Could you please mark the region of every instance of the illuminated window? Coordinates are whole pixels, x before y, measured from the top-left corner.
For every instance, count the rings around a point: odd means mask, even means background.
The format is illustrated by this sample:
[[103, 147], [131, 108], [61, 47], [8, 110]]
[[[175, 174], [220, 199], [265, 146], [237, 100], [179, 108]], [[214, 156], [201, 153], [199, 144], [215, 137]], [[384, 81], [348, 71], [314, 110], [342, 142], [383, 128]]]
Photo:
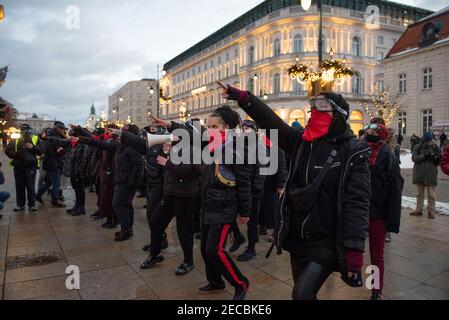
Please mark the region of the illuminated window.
[[350, 126], [353, 132], [357, 135], [360, 130], [363, 130], [364, 126], [364, 116], [362, 112], [357, 110], [356, 110], [352, 112], [350, 116]]
[[291, 125], [296, 121], [297, 121], [304, 127], [305, 127], [306, 121], [305, 113], [304, 111], [300, 109], [296, 109], [291, 112], [289, 118], [289, 125]]

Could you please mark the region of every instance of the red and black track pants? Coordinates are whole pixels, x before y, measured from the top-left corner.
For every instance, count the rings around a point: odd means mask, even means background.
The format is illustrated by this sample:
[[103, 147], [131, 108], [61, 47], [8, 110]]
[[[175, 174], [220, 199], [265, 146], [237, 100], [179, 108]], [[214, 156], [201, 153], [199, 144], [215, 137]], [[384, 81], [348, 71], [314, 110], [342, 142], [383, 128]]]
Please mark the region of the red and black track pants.
[[230, 224], [218, 225], [209, 225], [203, 224], [201, 232], [201, 252], [206, 268], [206, 275], [209, 282], [210, 283], [217, 286], [223, 286], [224, 284], [222, 277], [224, 277], [230, 284], [236, 288], [242, 288], [246, 291], [249, 285], [248, 279], [241, 273], [229, 255], [225, 250], [226, 242], [231, 226]]

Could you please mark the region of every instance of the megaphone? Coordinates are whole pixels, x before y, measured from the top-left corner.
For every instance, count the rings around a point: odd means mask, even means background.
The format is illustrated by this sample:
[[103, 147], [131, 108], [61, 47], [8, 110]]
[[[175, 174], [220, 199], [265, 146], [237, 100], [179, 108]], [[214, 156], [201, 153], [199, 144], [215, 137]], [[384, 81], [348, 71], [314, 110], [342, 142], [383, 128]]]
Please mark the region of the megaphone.
[[147, 139], [148, 147], [150, 148], [157, 145], [170, 142], [174, 142], [175, 140], [174, 135], [154, 135], [147, 133]]

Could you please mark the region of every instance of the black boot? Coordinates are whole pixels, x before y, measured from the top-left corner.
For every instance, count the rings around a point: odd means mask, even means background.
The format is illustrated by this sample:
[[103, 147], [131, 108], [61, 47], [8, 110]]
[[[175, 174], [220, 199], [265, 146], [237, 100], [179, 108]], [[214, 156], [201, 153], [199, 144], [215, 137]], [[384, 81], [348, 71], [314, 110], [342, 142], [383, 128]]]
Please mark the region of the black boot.
[[143, 246], [142, 250], [146, 252], [149, 252], [151, 249], [151, 244], [146, 244], [148, 245]]
[[74, 216], [79, 216], [84, 215], [86, 214], [86, 210], [83, 208], [78, 208], [72, 212], [71, 215]]
[[176, 269], [175, 274], [178, 276], [182, 276], [187, 274], [194, 269], [194, 264], [189, 262], [189, 263], [184, 262]]
[[115, 237], [114, 241], [118, 242], [122, 242], [127, 240], [131, 238], [131, 234], [129, 230], [121, 230]]
[[377, 292], [372, 292], [371, 299], [369, 300], [383, 300], [383, 298], [381, 294]]
[[221, 291], [225, 290], [225, 286], [224, 282], [222, 285], [215, 285], [210, 283], [205, 286], [200, 288], [199, 289], [200, 293], [210, 293], [214, 292]]
[[43, 200], [41, 195], [36, 195], [36, 201], [41, 204], [45, 204]]
[[68, 209], [66, 211], [67, 214], [71, 214], [76, 210], [78, 209], [77, 206], [72, 207], [74, 208]]
[[246, 295], [248, 290], [248, 286], [245, 287], [247, 288], [240, 287], [235, 289], [235, 293], [233, 299], [234, 300], [245, 300]]
[[18, 207], [13, 209], [14, 212], [24, 212], [25, 210], [25, 206], [21, 206], [23, 207]]
[[156, 256], [150, 255], [147, 259], [140, 264], [140, 269], [149, 269], [154, 267], [155, 265], [164, 261], [164, 257], [161, 255]]
[[52, 201], [52, 206], [58, 208], [65, 208], [66, 206], [66, 205], [57, 201]]
[[237, 260], [240, 261], [248, 261], [255, 257], [256, 256], [256, 252], [255, 249], [251, 249], [247, 248], [242, 254], [237, 257]]
[[103, 228], [109, 229], [113, 229], [117, 227], [118, 226], [114, 223], [113, 219], [108, 219], [107, 222], [102, 225]]

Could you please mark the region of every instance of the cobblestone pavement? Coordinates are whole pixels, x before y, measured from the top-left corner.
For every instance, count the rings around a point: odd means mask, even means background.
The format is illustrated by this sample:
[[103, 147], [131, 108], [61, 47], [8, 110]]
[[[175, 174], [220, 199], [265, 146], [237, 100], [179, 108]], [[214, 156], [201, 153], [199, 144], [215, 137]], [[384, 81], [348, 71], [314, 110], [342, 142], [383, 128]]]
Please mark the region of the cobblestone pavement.
[[[180, 299], [188, 300], [203, 299], [230, 299], [233, 292], [229, 285], [226, 291], [207, 296], [197, 294], [197, 288], [205, 284], [204, 266], [199, 251], [199, 241], [195, 240], [195, 257], [196, 269], [185, 277], [175, 277], [174, 270], [181, 261], [181, 251], [173, 223], [168, 230], [169, 248], [164, 251], [165, 262], [151, 270], [141, 271], [138, 263], [148, 256], [140, 248], [150, 240], [142, 199], [135, 199], [136, 212], [135, 235], [132, 240], [122, 243], [112, 242], [114, 230], [103, 230], [100, 222], [91, 221], [89, 215], [82, 217], [71, 217], [62, 210], [40, 205], [37, 213], [13, 213], [14, 195], [3, 211], [4, 217], [0, 221], [0, 291], [2, 299]], [[385, 299], [449, 299], [449, 216], [440, 216], [432, 222], [425, 217], [420, 218], [410, 217], [404, 209], [401, 234], [394, 236], [392, 243], [386, 245]], [[272, 255], [269, 260], [264, 257], [269, 245], [265, 237], [261, 237], [261, 242], [257, 245], [258, 257], [251, 261], [237, 264], [251, 282], [248, 299], [290, 299], [293, 284], [287, 252], [281, 256]], [[369, 299], [371, 293], [366, 289], [353, 289], [344, 285], [338, 275], [334, 273], [325, 284], [319, 294], [319, 299]], [[69, 291], [66, 286], [66, 265], [77, 265], [81, 272], [81, 290]], [[28, 266], [23, 259], [29, 256], [54, 256], [54, 261], [48, 264]], [[4, 166], [7, 182], [0, 190], [14, 191], [11, 168]], [[95, 194], [88, 194], [87, 208], [89, 213], [95, 212]], [[67, 205], [73, 205], [73, 193], [66, 191]], [[442, 196], [447, 196], [449, 192], [448, 188], [439, 191]], [[1, 154], [0, 161], [6, 163], [5, 157]]]

